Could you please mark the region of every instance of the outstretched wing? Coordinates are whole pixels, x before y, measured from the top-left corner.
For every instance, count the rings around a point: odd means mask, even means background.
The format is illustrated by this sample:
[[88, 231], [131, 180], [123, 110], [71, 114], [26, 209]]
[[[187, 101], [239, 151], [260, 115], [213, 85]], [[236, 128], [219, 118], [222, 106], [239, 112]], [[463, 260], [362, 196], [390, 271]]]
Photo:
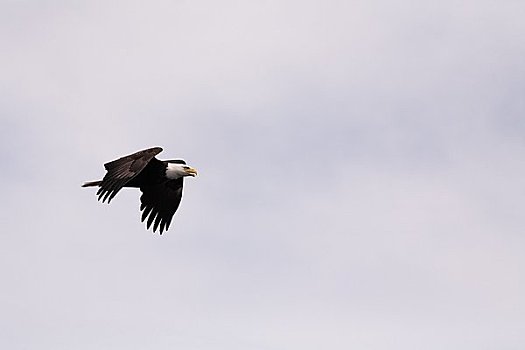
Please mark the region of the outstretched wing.
[[178, 208], [182, 198], [183, 184], [183, 177], [177, 179], [164, 182], [159, 184], [139, 187], [143, 193], [141, 197], [141, 211], [143, 211], [141, 219], [142, 223], [147, 218], [147, 228], [148, 230], [154, 221], [153, 230], [154, 233], [160, 226], [160, 234], [169, 228], [172, 218]]
[[138, 175], [154, 157], [163, 150], [159, 147], [153, 148], [141, 151], [135, 153], [107, 163], [104, 165], [107, 172], [103, 179], [97, 192], [98, 200], [106, 201], [110, 202], [113, 197], [121, 190], [123, 186]]

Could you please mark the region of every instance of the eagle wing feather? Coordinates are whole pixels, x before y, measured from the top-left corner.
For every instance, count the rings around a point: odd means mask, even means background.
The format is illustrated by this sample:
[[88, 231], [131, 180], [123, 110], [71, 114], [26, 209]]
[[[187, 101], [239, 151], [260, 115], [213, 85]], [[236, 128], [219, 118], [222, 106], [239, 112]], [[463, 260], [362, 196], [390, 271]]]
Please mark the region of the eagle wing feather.
[[138, 175], [156, 155], [163, 150], [159, 147], [149, 148], [107, 163], [104, 166], [107, 172], [103, 179], [97, 192], [98, 200], [107, 201], [109, 204], [112, 199], [122, 188], [127, 183]]
[[141, 208], [142, 213], [141, 220], [143, 222], [147, 219], [146, 226], [148, 230], [153, 223], [153, 233], [159, 228], [161, 234], [168, 229], [172, 219], [181, 202], [183, 187], [183, 178], [179, 178], [174, 180], [169, 180], [165, 182], [153, 185], [142, 186], [140, 189], [143, 193], [141, 197]]

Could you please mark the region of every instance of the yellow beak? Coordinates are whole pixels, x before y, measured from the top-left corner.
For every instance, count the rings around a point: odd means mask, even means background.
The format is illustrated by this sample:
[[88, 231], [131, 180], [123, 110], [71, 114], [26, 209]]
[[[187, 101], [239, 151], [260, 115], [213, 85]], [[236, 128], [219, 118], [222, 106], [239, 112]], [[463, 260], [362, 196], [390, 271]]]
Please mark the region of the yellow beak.
[[197, 174], [197, 170], [195, 168], [191, 168], [191, 166], [189, 169], [185, 169], [185, 172], [190, 176], [191, 176], [195, 177]]

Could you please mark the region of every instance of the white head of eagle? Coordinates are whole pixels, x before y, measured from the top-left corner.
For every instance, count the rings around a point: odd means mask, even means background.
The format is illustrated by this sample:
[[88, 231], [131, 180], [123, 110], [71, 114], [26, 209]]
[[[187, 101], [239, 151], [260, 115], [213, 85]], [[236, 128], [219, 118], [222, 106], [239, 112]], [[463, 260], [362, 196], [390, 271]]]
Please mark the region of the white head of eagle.
[[167, 164], [165, 174], [166, 178], [173, 180], [181, 177], [190, 176], [194, 177], [197, 175], [197, 171], [193, 168], [187, 165], [183, 159], [177, 159], [173, 160], [166, 160]]
[[97, 196], [99, 200], [110, 202], [115, 195], [124, 187], [133, 187], [138, 188], [142, 191], [141, 201], [142, 221], [147, 220], [146, 226], [148, 230], [153, 223], [153, 233], [159, 228], [161, 234], [168, 229], [174, 214], [177, 210], [182, 199], [183, 181], [184, 177], [197, 175], [197, 171], [181, 159], [162, 161], [154, 157], [163, 150], [159, 147], [154, 147], [118, 159], [104, 164], [107, 172], [102, 180], [83, 183], [82, 187], [98, 186]]

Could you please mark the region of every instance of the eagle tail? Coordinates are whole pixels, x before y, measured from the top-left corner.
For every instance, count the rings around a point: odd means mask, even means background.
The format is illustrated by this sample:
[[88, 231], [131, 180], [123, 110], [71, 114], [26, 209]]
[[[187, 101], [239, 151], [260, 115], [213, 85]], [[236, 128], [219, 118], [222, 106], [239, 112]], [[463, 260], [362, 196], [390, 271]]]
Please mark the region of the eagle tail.
[[100, 186], [100, 185], [102, 182], [102, 180], [97, 180], [99, 181], [94, 181], [86, 182], [81, 186], [83, 187]]

